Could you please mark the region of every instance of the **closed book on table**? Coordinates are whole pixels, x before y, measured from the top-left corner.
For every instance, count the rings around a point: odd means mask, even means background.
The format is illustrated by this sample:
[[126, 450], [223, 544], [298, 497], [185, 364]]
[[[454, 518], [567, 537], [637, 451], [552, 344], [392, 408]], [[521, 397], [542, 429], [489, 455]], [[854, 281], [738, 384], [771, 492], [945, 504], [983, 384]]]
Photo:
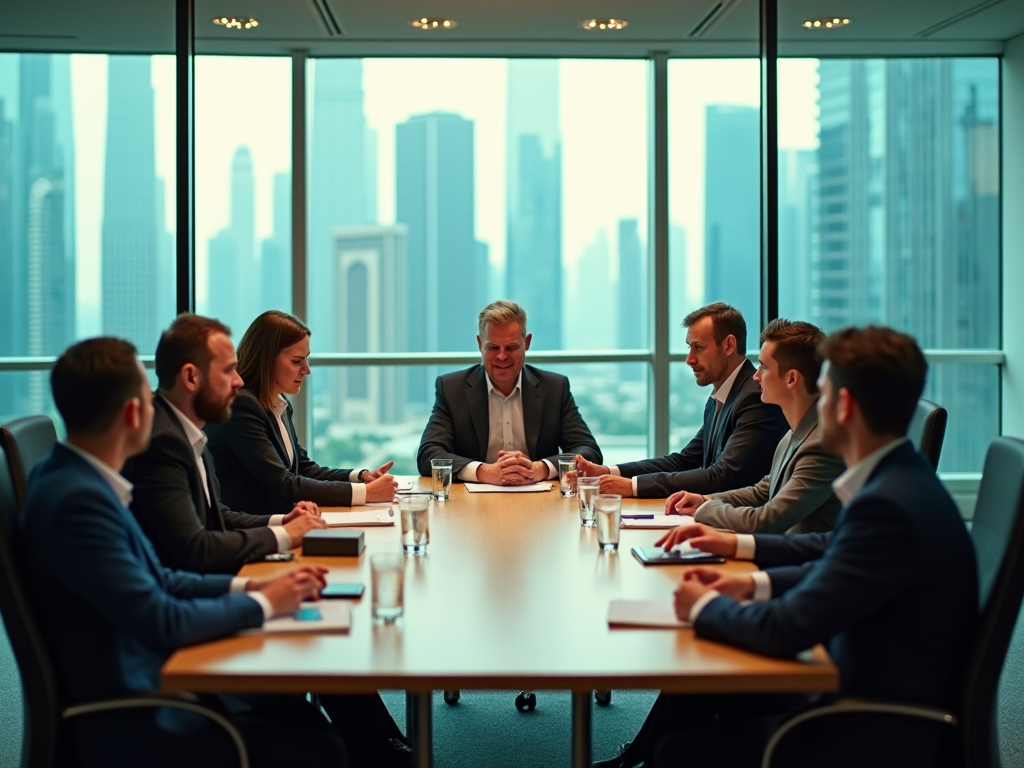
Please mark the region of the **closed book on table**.
[[302, 553], [306, 556], [358, 556], [365, 548], [364, 533], [359, 530], [329, 528], [312, 530], [306, 533], [303, 539]]

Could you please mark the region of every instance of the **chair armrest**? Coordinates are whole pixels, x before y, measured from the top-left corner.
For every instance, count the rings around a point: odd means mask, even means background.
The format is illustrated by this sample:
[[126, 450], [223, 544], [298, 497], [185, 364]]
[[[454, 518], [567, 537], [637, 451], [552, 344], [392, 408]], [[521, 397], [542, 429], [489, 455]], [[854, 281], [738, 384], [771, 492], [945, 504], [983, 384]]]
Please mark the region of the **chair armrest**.
[[947, 711], [930, 707], [854, 699], [844, 699], [831, 704], [818, 707], [799, 713], [781, 725], [775, 732], [767, 743], [762, 757], [761, 768], [770, 768], [772, 757], [778, 745], [787, 734], [805, 722], [830, 716], [857, 713], [876, 713], [919, 718], [954, 726], [958, 724], [957, 718]]
[[208, 718], [222, 727], [234, 743], [238, 754], [239, 768], [249, 768], [249, 762], [246, 746], [238, 730], [225, 715], [208, 706], [198, 703], [198, 699], [190, 694], [152, 691], [87, 702], [65, 708], [62, 713], [62, 718], [66, 720], [80, 716], [123, 709], [158, 708], [164, 707], [192, 712]]

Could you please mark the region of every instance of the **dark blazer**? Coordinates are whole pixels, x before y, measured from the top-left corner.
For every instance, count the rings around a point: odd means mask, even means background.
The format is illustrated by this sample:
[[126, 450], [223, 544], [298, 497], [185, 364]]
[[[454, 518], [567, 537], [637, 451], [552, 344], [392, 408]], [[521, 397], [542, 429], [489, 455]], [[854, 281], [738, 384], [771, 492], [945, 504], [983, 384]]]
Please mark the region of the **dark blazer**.
[[202, 573], [236, 573], [244, 563], [260, 559], [278, 550], [277, 539], [268, 527], [270, 515], [252, 515], [231, 510], [221, 502], [219, 485], [213, 459], [208, 447], [203, 452], [210, 499], [208, 504], [191, 445], [181, 424], [163, 397], [158, 394], [154, 396], [155, 413], [151, 439], [147, 451], [127, 462], [122, 473], [135, 486], [131, 508], [163, 563], [170, 567]]
[[860, 492], [842, 509], [832, 533], [755, 535], [755, 560], [770, 576], [773, 600], [745, 605], [722, 596], [707, 604], [694, 623], [697, 635], [773, 656], [788, 657], [823, 642], [840, 670], [840, 695], [850, 697], [868, 697], [941, 707], [954, 705], [977, 622], [978, 591], [974, 549], [956, 506], [925, 457], [907, 442], [885, 456]]
[[623, 477], [637, 477], [637, 495], [642, 498], [662, 498], [682, 490], [704, 495], [753, 485], [770, 472], [774, 450], [789, 428], [780, 407], [761, 402], [761, 386], [752, 379], [755, 369], [749, 360], [744, 360], [716, 422], [715, 417], [716, 403], [710, 397], [705, 407], [703, 426], [682, 451], [659, 458], [617, 465]]
[[842, 459], [824, 448], [819, 437], [817, 407], [813, 404], [794, 431], [787, 432], [776, 448], [770, 473], [754, 486], [713, 494], [694, 516], [696, 521], [717, 527], [747, 533], [791, 533], [824, 532], [831, 531], [841, 506], [830, 485], [846, 469]]
[[[419, 471], [425, 476], [431, 475], [431, 458], [452, 458], [454, 475], [472, 461], [485, 461], [489, 436], [488, 386], [484, 367], [478, 364], [468, 369], [437, 377], [435, 385], [435, 403], [428, 423], [421, 438], [417, 459]], [[577, 453], [596, 463], [602, 462], [602, 454], [593, 436], [579, 412], [572, 395], [567, 377], [525, 365], [522, 370], [522, 396], [527, 454], [534, 461], [547, 459], [557, 467], [557, 456], [560, 452]]]
[[351, 470], [322, 467], [310, 459], [298, 440], [292, 420], [293, 408], [290, 402], [281, 417], [294, 445], [293, 458], [290, 462], [273, 412], [264, 408], [250, 390], [242, 388], [235, 399], [230, 419], [222, 424], [208, 424], [205, 429], [209, 439], [208, 447], [216, 460], [223, 501], [230, 507], [241, 509], [258, 509], [273, 514], [286, 514], [292, 510], [296, 502], [304, 500], [327, 506], [351, 506], [352, 487], [349, 481]]
[[[19, 539], [32, 605], [56, 670], [64, 704], [159, 688], [161, 667], [174, 650], [262, 625], [264, 615], [258, 603], [243, 593], [228, 594], [230, 576], [204, 576], [164, 568], [132, 514], [122, 505], [106, 481], [86, 461], [60, 443], [32, 470]], [[124, 715], [84, 717], [74, 728], [104, 730], [90, 741], [114, 745], [123, 735]]]

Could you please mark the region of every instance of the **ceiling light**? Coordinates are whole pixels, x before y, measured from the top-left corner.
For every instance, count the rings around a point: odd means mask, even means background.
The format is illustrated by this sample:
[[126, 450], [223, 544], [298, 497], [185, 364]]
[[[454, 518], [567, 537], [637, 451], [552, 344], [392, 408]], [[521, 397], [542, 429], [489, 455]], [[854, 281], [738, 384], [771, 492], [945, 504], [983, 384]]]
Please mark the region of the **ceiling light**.
[[430, 30], [451, 29], [457, 27], [458, 23], [454, 20], [450, 19], [434, 17], [421, 17], [410, 22], [411, 26], [424, 30]]
[[835, 28], [845, 26], [851, 23], [851, 19], [839, 17], [826, 17], [824, 18], [807, 20], [803, 22], [803, 27], [810, 29], [831, 28]]
[[246, 29], [251, 29], [256, 27], [260, 24], [257, 19], [244, 17], [233, 17], [221, 16], [212, 20], [215, 25], [221, 26], [226, 28], [239, 30]]
[[622, 19], [610, 18], [608, 19], [588, 19], [581, 21], [579, 26], [585, 30], [620, 30], [628, 26], [628, 21]]

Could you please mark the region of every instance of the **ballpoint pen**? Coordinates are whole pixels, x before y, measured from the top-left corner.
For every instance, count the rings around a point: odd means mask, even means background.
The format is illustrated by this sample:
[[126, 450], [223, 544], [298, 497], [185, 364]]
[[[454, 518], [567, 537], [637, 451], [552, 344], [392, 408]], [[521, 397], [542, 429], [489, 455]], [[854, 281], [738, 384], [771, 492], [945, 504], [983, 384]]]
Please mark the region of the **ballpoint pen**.
[[654, 519], [655, 515], [653, 514], [623, 514], [620, 519]]

